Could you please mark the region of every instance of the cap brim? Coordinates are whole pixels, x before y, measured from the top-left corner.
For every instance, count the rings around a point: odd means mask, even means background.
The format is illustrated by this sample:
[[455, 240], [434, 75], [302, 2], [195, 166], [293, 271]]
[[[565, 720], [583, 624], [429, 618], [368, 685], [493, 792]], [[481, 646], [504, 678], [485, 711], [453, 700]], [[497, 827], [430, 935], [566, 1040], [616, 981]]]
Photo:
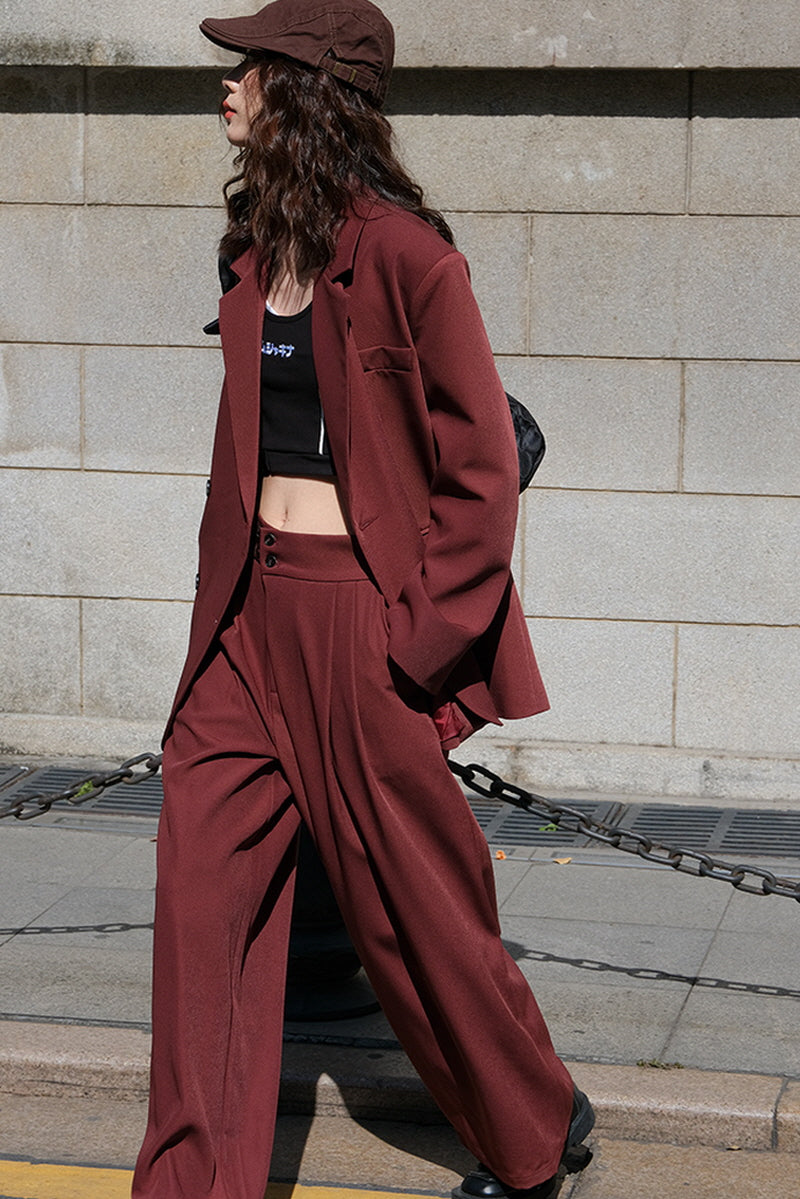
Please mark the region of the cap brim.
[[199, 26], [201, 32], [210, 40], [223, 48], [236, 52], [251, 50], [270, 50], [269, 38], [257, 33], [251, 17], [226, 19], [205, 19]]

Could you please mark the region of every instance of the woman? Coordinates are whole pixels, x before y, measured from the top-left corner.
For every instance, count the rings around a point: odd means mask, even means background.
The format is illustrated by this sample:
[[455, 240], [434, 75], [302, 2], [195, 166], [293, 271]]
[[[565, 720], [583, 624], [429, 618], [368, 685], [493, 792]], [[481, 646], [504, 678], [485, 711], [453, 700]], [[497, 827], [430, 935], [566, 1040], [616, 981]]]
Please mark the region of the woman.
[[278, 0], [251, 17], [202, 22], [206, 37], [248, 55], [226, 78], [223, 113], [241, 172], [228, 188], [219, 325], [226, 369], [200, 546], [200, 572], [187, 661], [165, 737], [154, 960], [154, 1026], [150, 1117], [132, 1188], [137, 1199], [261, 1199], [267, 1179], [279, 1083], [284, 981], [298, 831], [304, 821], [319, 851], [352, 938], [389, 1020], [422, 1078], [480, 1165], [453, 1193], [460, 1199], [553, 1199], [567, 1170], [582, 1169], [590, 1155], [580, 1142], [593, 1126], [592, 1110], [557, 1057], [528, 985], [501, 945], [489, 851], [442, 753], [485, 722], [539, 712], [547, 705], [509, 569], [517, 508], [515, 447], [509, 412], [461, 258], [442, 215], [430, 210], [393, 155], [389, 126], [380, 113], [393, 57], [392, 27], [370, 0]]

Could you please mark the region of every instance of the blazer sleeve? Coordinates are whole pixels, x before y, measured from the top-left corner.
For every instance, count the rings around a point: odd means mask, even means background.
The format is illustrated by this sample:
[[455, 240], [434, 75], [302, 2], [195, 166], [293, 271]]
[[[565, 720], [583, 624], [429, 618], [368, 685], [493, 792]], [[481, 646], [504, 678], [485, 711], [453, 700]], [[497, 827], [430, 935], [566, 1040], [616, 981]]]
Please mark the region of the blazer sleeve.
[[489, 627], [507, 588], [518, 508], [518, 461], [510, 411], [471, 286], [465, 258], [455, 251], [439, 260], [422, 279], [409, 306], [409, 319], [419, 361], [437, 453], [437, 463], [430, 490], [430, 522], [423, 559], [405, 582], [396, 601], [388, 607], [389, 655], [415, 683], [434, 695], [440, 692], [450, 673], [475, 640]]

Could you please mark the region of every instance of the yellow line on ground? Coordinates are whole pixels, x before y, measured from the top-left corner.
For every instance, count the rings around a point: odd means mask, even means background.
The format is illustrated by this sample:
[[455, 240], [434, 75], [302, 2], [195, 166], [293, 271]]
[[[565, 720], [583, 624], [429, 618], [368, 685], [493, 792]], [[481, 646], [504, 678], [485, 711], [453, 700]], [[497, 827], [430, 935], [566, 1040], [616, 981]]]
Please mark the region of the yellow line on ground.
[[8, 1196], [12, 1199], [129, 1199], [132, 1174], [129, 1170], [95, 1168], [8, 1161], [0, 1161], [0, 1195]]
[[[130, 1170], [45, 1164], [4, 1160], [0, 1160], [0, 1195], [15, 1199], [129, 1199], [132, 1174]], [[385, 1199], [390, 1195], [392, 1199], [419, 1199], [419, 1195], [327, 1186], [309, 1186], [298, 1183], [272, 1184], [268, 1188], [267, 1199]]]
[[420, 1195], [395, 1192], [331, 1186], [310, 1186], [299, 1183], [289, 1183], [285, 1184], [271, 1183], [268, 1188], [266, 1199], [387, 1199], [390, 1195], [392, 1199], [420, 1199]]

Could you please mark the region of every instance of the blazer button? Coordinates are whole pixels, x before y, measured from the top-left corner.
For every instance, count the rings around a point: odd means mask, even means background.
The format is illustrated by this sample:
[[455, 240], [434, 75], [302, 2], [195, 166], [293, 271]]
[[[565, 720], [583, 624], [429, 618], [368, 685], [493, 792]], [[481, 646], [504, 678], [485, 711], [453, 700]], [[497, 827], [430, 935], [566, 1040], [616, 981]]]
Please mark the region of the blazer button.
[[196, 591], [199, 587], [200, 581], [200, 576], [199, 572], [198, 572], [195, 577], [195, 589]]
[[271, 546], [275, 544], [276, 538], [274, 534], [269, 532], [264, 535], [264, 544], [267, 546]]
[[271, 553], [266, 557], [265, 561], [265, 565], [270, 568], [276, 566], [278, 562], [276, 555]]
[[211, 490], [211, 482], [210, 478], [206, 480], [205, 488], [206, 496], [207, 498], [210, 494]]

